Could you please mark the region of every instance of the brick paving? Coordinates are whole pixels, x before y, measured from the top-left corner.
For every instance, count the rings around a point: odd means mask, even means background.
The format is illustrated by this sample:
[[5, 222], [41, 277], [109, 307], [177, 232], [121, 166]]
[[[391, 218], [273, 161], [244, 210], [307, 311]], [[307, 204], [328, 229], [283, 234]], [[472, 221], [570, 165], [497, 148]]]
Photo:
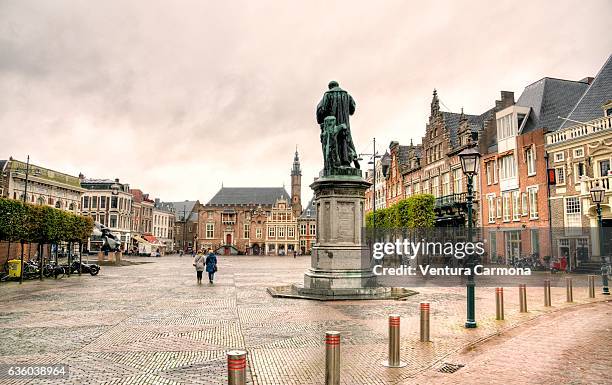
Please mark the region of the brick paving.
[[[0, 285], [0, 363], [65, 363], [70, 365], [70, 379], [12, 380], [17, 384], [226, 384], [225, 351], [239, 348], [248, 350], [248, 383], [256, 385], [297, 384], [322, 384], [324, 373], [324, 332], [331, 329], [342, 331], [342, 384], [393, 384], [430, 383], [429, 379], [447, 383], [489, 381], [483, 370], [490, 364], [484, 353], [508, 360], [527, 351], [535, 357], [548, 351], [557, 353], [547, 358], [546, 371], [555, 369], [569, 383], [597, 378], [601, 368], [610, 369], [610, 362], [584, 359], [603, 352], [590, 342], [577, 354], [570, 348], [594, 339], [595, 334], [612, 328], [609, 305], [601, 304], [602, 296], [590, 301], [584, 287], [574, 287], [574, 304], [565, 303], [565, 288], [552, 288], [553, 308], [543, 308], [542, 288], [528, 288], [529, 313], [518, 313], [518, 288], [506, 287], [506, 321], [495, 321], [494, 288], [476, 288], [478, 329], [463, 329], [465, 313], [465, 288], [416, 288], [419, 294], [402, 301], [353, 301], [327, 302], [274, 298], [267, 294], [266, 287], [301, 282], [310, 261], [308, 257], [220, 257], [219, 273], [214, 286], [196, 284], [191, 257], [168, 256], [161, 258], [138, 258], [152, 263], [120, 267], [103, 267], [98, 277], [76, 276], [59, 280], [29, 281], [21, 285], [13, 283]], [[402, 339], [401, 358], [409, 365], [401, 369], [388, 369], [381, 365], [387, 354], [387, 315], [398, 312], [402, 317]], [[418, 304], [421, 300], [432, 303], [431, 343], [419, 343]], [[460, 352], [465, 347], [502, 331], [494, 340], [518, 333], [513, 346], [484, 342], [468, 355]], [[434, 369], [450, 359], [467, 365], [454, 374], [437, 374]], [[556, 350], [525, 342], [563, 333]], [[573, 344], [574, 331], [571, 327], [584, 313], [593, 319], [594, 327], [583, 327]], [[584, 366], [585, 377], [568, 369], [567, 361]], [[527, 362], [533, 367], [539, 367], [539, 359], [531, 357]], [[610, 340], [603, 340], [609, 358]], [[507, 371], [506, 383], [512, 383], [512, 373]]]
[[433, 368], [410, 380], [406, 384], [546, 384], [612, 384], [612, 302], [600, 302], [567, 309], [564, 311], [551, 313], [524, 323], [516, 328], [508, 331], [497, 337], [467, 348], [458, 354], [449, 357], [444, 361], [465, 366], [453, 374], [441, 373]]

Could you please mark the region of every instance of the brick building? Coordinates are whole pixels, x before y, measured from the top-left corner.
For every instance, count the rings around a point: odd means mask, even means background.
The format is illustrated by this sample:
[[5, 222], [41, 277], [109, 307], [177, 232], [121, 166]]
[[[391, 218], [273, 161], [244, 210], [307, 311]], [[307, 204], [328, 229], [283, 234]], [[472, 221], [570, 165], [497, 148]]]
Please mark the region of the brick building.
[[552, 228], [564, 230], [555, 232], [553, 251], [554, 255], [567, 258], [571, 269], [598, 271], [601, 255], [609, 255], [612, 248], [610, 237], [603, 236], [603, 249], [601, 251], [596, 209], [590, 198], [590, 189], [596, 186], [602, 186], [607, 192], [602, 208], [603, 227], [612, 227], [612, 214], [610, 200], [612, 189], [611, 181], [612, 143], [612, 56], [610, 56], [594, 79], [586, 78], [585, 81], [590, 84], [584, 93], [570, 110], [560, 115], [568, 120], [559, 120], [556, 129], [546, 134], [546, 142], [545, 147], [548, 154], [549, 168], [554, 169], [556, 177], [556, 185], [551, 186], [550, 197]]
[[397, 203], [397, 202], [405, 197], [404, 192], [404, 187], [402, 171], [403, 171], [404, 167], [408, 162], [408, 158], [409, 146], [403, 146], [398, 143], [400, 142], [392, 141], [389, 146], [389, 158], [390, 156], [389, 167], [385, 175], [386, 185], [386, 195], [385, 197], [386, 203], [385, 207], [389, 207]]
[[298, 152], [296, 150], [291, 171], [291, 197], [283, 187], [222, 187], [209, 202], [199, 210], [199, 224], [198, 247], [212, 248], [221, 254], [252, 254], [259, 255], [268, 254], [285, 255], [299, 249], [299, 239], [298, 218], [302, 214], [301, 195], [301, 170]]
[[185, 201], [175, 202], [161, 202], [161, 204], [170, 208], [174, 213], [175, 217], [174, 222], [173, 239], [176, 250], [181, 250], [188, 253], [198, 247], [199, 221], [199, 211], [201, 207], [199, 200], [192, 201], [186, 200]]
[[272, 214], [273, 207], [280, 200], [287, 202], [293, 201], [284, 187], [248, 187], [244, 188], [228, 187], [222, 187], [209, 202], [202, 207], [199, 212], [199, 223], [198, 248], [212, 248], [221, 254], [251, 254], [260, 255], [266, 253], [268, 230], [267, 223]]
[[[405, 196], [422, 193], [435, 195], [436, 199], [435, 205], [436, 215], [436, 226], [449, 226], [453, 227], [465, 225], [467, 216], [466, 203], [467, 180], [463, 174], [458, 155], [461, 151], [476, 144], [485, 126], [494, 120], [495, 107], [479, 115], [441, 111], [439, 97], [435, 89], [431, 103], [429, 120], [420, 147], [413, 146], [413, 152], [408, 154], [403, 175]], [[474, 224], [478, 223], [479, 215], [479, 174], [474, 178]]]
[[567, 114], [586, 88], [587, 83], [549, 78], [544, 78], [527, 86], [515, 104], [513, 93], [502, 91], [502, 99], [497, 112], [495, 125], [487, 127], [495, 133], [488, 137], [489, 141], [481, 144], [482, 195], [484, 224], [491, 261], [506, 264], [528, 255], [536, 255], [541, 258], [551, 255], [550, 244], [550, 227], [548, 206], [546, 153], [544, 146], [544, 136], [547, 131], [559, 124], [558, 116]]

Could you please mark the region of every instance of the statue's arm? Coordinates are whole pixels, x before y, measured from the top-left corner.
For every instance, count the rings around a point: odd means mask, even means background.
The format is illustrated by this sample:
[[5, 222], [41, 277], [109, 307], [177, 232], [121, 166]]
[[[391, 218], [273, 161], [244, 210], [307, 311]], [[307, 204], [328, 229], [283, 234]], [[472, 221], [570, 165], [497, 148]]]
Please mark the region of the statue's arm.
[[349, 95], [350, 102], [349, 103], [349, 114], [352, 115], [354, 114], [356, 108], [356, 104], [353, 98]]
[[317, 106], [316, 111], [317, 124], [321, 124], [323, 123], [325, 118], [324, 114], [325, 106], [325, 96], [324, 96]]

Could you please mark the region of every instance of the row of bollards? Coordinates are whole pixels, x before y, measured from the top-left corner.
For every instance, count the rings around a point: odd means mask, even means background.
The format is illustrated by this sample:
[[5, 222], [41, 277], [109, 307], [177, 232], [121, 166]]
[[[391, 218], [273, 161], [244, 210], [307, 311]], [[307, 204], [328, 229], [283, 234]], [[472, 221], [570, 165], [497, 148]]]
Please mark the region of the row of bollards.
[[[327, 331], [325, 337], [326, 354], [325, 359], [325, 385], [340, 385], [340, 331]], [[383, 361], [383, 365], [390, 368], [400, 368], [408, 365], [400, 360], [400, 315], [392, 314], [388, 319], [389, 340], [388, 345], [388, 360]], [[235, 350], [227, 353], [228, 385], [246, 385], [246, 351]], [[430, 302], [420, 302], [419, 306], [420, 318], [420, 342], [430, 342]], [[502, 287], [495, 288], [496, 320], [504, 320], [504, 291]], [[521, 313], [527, 313], [527, 305], [526, 284], [519, 284], [519, 308]], [[551, 307], [551, 280], [544, 280], [544, 307]], [[566, 302], [573, 302], [573, 282], [571, 277], [566, 277]], [[589, 298], [595, 298], [595, 275], [588, 275], [588, 290]]]

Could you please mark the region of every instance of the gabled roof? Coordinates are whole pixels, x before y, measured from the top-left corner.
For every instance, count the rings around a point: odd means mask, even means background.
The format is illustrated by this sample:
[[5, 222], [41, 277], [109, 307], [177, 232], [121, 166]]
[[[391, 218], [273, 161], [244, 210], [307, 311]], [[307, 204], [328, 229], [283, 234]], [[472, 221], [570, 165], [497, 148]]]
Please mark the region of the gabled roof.
[[207, 206], [214, 205], [238, 205], [242, 204], [265, 205], [273, 205], [277, 199], [282, 198], [289, 200], [291, 199], [284, 187], [222, 187], [212, 199], [207, 204]]
[[398, 164], [401, 166], [404, 165], [408, 164], [409, 160], [409, 154], [410, 146], [404, 145], [400, 145], [397, 151]]
[[[567, 117], [575, 121], [586, 122], [604, 116], [602, 106], [607, 102], [612, 100], [612, 55], [610, 55], [590, 85], [573, 108]], [[563, 121], [558, 128], [563, 128], [575, 125], [575, 122], [567, 121]]]
[[391, 163], [391, 157], [389, 153], [388, 154], [388, 150], [381, 158], [380, 164], [385, 166], [389, 166]]
[[198, 221], [198, 213], [194, 212], [194, 207], [199, 201], [189, 201], [187, 200], [179, 202], [163, 202], [162, 205], [170, 205], [174, 208], [175, 220], [178, 221], [183, 221], [183, 216], [188, 214], [186, 213], [192, 213], [188, 218], [189, 221]]
[[516, 104], [520, 106], [531, 108], [528, 119], [522, 131], [523, 132], [528, 132], [538, 128], [546, 128], [552, 131], [559, 127], [560, 121], [559, 116], [567, 116], [573, 107], [588, 87], [588, 83], [580, 81], [573, 81], [546, 77], [534, 83], [527, 86], [519, 98]]
[[[449, 131], [450, 138], [452, 147], [458, 146], [458, 133], [462, 115], [461, 113], [455, 113], [443, 111], [440, 111], [443, 117], [446, 126]], [[467, 118], [470, 128], [474, 131], [478, 131], [482, 127], [484, 120], [483, 115], [475, 115], [463, 114], [464, 117]]]
[[316, 217], [316, 209], [314, 205], [314, 196], [309, 202], [307, 206], [302, 213], [299, 218], [300, 219], [315, 219]]

